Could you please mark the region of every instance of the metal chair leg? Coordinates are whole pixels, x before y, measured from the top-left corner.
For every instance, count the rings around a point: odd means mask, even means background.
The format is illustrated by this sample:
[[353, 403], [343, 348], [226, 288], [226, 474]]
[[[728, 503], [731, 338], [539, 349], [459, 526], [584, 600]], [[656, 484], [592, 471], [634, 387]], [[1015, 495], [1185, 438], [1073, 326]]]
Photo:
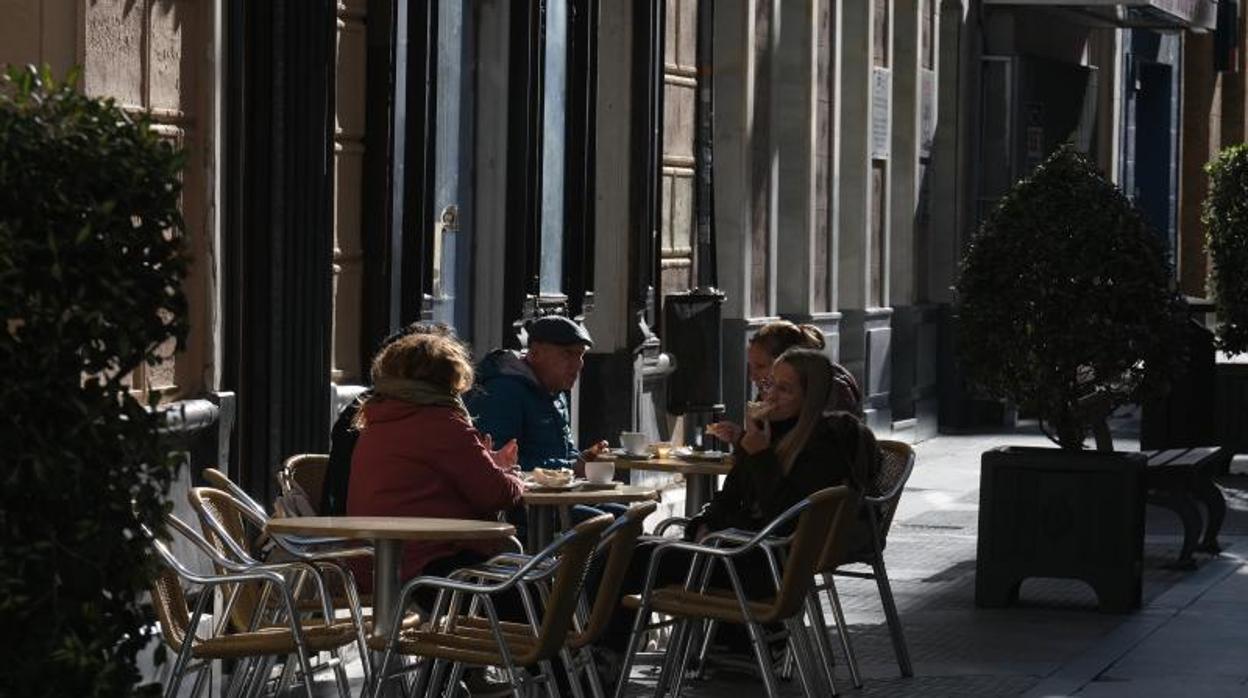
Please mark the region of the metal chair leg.
[[690, 620], [678, 620], [674, 626], [661, 669], [660, 676], [655, 687], [654, 698], [661, 698], [670, 688], [670, 684], [673, 680], [673, 674], [677, 669], [679, 649], [684, 638], [683, 628]]
[[900, 620], [883, 560], [882, 555], [877, 552], [872, 566], [886, 616], [894, 649], [900, 670], [903, 677], [910, 677], [914, 675]]
[[808, 595], [805, 603], [806, 613], [811, 619], [811, 632], [825, 676], [835, 695], [834, 658], [829, 637], [829, 630], [826, 625], [816, 591], [812, 589]]
[[707, 665], [707, 659], [710, 647], [713, 641], [715, 633], [718, 627], [717, 621], [713, 620], [709, 620], [705, 624], [700, 650], [698, 656], [697, 670], [699, 678], [705, 678]]
[[254, 664], [249, 680], [245, 685], [245, 689], [242, 695], [250, 698], [254, 696], [259, 696], [262, 692], [271, 675], [273, 666], [277, 661], [277, 657], [266, 657], [258, 659]]
[[[817, 670], [817, 659], [813, 656], [814, 652], [811, 646], [811, 639], [800, 613], [786, 622], [790, 635], [790, 645], [794, 663], [805, 695], [811, 698], [818, 698], [823, 695], [823, 684], [820, 680], [821, 672]], [[834, 680], [830, 685], [831, 696], [838, 696]]]
[[605, 692], [598, 674], [597, 664], [589, 647], [584, 647], [580, 652], [590, 688], [590, 695], [594, 698], [605, 698]]
[[673, 677], [672, 698], [680, 698], [688, 671], [688, 665], [696, 647], [701, 647], [702, 643], [700, 634], [703, 624], [701, 620], [691, 620], [688, 623], [686, 634], [677, 650], [677, 671]]
[[[585, 698], [583, 688], [579, 680], [577, 666], [571, 653], [566, 646], [560, 649], [559, 656], [566, 672], [569, 684], [569, 688], [572, 694], [573, 698]], [[588, 668], [591, 674], [593, 673], [593, 666], [591, 663]], [[553, 682], [553, 673], [551, 679]]]
[[646, 620], [650, 612], [649, 605], [643, 602], [637, 612], [628, 646], [625, 652], [622, 665], [620, 669], [621, 673], [612, 698], [623, 698], [634, 661], [645, 630]]
[[457, 662], [452, 665], [451, 672], [447, 680], [446, 689], [443, 695], [453, 697], [459, 695], [459, 685], [463, 678], [466, 666], [462, 662]]
[[334, 672], [339, 694], [341, 698], [350, 698], [350, 690], [345, 668], [345, 662], [342, 649], [336, 649], [331, 654], [335, 662]]
[[766, 690], [768, 698], [779, 698], [779, 686], [774, 672], [763, 629], [757, 623], [748, 623], [747, 627], [751, 638], [753, 647]]
[[561, 698], [561, 693], [556, 684], [553, 663], [549, 660], [544, 660], [538, 663], [542, 674], [547, 694], [549, 698]]
[[[854, 687], [860, 690], [863, 686], [861, 675], [853, 648], [848, 626], [834, 581], [833, 575], [825, 573], [822, 577], [833, 615], [842, 649], [845, 654], [847, 667]], [[815, 601], [818, 607], [817, 594]]]
[[200, 670], [197, 670], [195, 683], [192, 685], [191, 694], [192, 698], [200, 698], [207, 683], [204, 679], [208, 678], [211, 672], [211, 664], [201, 664]]

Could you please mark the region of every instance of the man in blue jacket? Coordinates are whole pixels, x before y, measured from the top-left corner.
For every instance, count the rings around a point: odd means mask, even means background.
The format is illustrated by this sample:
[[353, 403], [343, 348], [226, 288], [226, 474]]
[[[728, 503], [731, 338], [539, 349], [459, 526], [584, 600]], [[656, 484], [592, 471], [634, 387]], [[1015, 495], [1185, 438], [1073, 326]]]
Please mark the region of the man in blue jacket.
[[584, 462], [594, 458], [609, 446], [603, 440], [580, 452], [572, 435], [568, 393], [578, 378], [584, 362], [584, 355], [593, 342], [588, 332], [576, 322], [561, 316], [547, 316], [532, 321], [528, 327], [528, 351], [523, 353], [504, 349], [494, 350], [482, 360], [477, 370], [476, 386], [464, 399], [479, 431], [491, 436], [494, 443], [505, 443], [515, 438], [519, 448], [519, 467], [527, 472], [539, 467], [553, 469], [568, 467], [581, 474]]

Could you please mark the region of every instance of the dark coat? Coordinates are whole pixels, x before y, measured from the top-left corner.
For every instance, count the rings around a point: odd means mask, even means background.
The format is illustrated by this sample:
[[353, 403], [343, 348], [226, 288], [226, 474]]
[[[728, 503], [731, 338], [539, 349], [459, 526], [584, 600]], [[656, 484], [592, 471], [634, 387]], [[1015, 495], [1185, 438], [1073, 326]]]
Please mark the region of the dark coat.
[[691, 537], [702, 524], [713, 530], [732, 528], [756, 531], [805, 497], [827, 487], [847, 485], [861, 493], [880, 466], [880, 455], [874, 435], [861, 421], [847, 413], [835, 413], [825, 418], [812, 434], [805, 447], [798, 455], [788, 473], [784, 473], [773, 445], [795, 425], [795, 420], [772, 423], [772, 445], [755, 454], [748, 454], [738, 446], [733, 467], [720, 490], [687, 527], [686, 532]]
[[548, 468], [571, 467], [579, 455], [571, 430], [569, 405], [566, 393], [551, 393], [543, 387], [522, 357], [514, 351], [500, 349], [488, 354], [478, 366], [476, 387], [465, 396], [465, 403], [479, 430], [491, 436], [495, 448], [501, 448], [508, 440], [516, 439], [521, 470], [530, 471], [537, 467]]

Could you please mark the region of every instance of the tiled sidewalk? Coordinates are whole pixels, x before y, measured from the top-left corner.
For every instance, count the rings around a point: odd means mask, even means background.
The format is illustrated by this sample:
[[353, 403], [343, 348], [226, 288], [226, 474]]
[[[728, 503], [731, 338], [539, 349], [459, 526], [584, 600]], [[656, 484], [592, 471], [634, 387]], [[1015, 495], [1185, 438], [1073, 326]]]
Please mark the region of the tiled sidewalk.
[[[1168, 570], [1162, 566], [1176, 556], [1180, 542], [1178, 520], [1168, 511], [1149, 506], [1145, 548], [1144, 609], [1134, 614], [1116, 615], [1098, 613], [1092, 591], [1080, 582], [1043, 579], [1024, 582], [1018, 606], [997, 610], [977, 609], [973, 604], [980, 453], [998, 444], [1048, 445], [1042, 436], [1022, 430], [1011, 434], [938, 437], [916, 445], [917, 465], [898, 512], [885, 555], [915, 668], [914, 678], [900, 678], [873, 582], [839, 578], [837, 582], [866, 684], [855, 692], [843, 667], [837, 667], [838, 688], [847, 695], [880, 696], [1248, 695], [1248, 661], [1244, 661], [1248, 627], [1248, 474], [1223, 479], [1229, 511], [1221, 540], [1227, 554], [1216, 559], [1198, 555], [1200, 566], [1194, 573]], [[686, 696], [763, 696], [762, 683], [752, 675], [721, 669], [712, 671], [706, 680], [687, 682]], [[635, 669], [630, 696], [652, 694], [655, 670]], [[801, 695], [797, 679], [782, 685], [785, 695]], [[330, 684], [321, 682], [317, 695], [334, 695]], [[1130, 440], [1122, 440], [1120, 449], [1136, 448]], [[1234, 471], [1248, 473], [1248, 467], [1237, 463]]]
[[[895, 522], [885, 555], [916, 672], [913, 678], [900, 678], [873, 582], [850, 579], [837, 580], [866, 685], [854, 692], [843, 668], [838, 668], [838, 689], [850, 695], [926, 696], [1019, 695], [1039, 690], [1035, 695], [1141, 695], [1155, 683], [1160, 696], [1235, 688], [1229, 694], [1248, 695], [1248, 662], [1241, 659], [1248, 631], [1248, 569], [1237, 555], [1248, 553], [1248, 476], [1227, 478], [1228, 516], [1221, 539], [1228, 553], [1217, 561], [1202, 555], [1198, 572], [1171, 571], [1162, 567], [1176, 556], [1181, 541], [1177, 520], [1170, 512], [1149, 506], [1145, 550], [1144, 611], [1126, 615], [1099, 614], [1091, 589], [1076, 581], [1041, 579], [1024, 582], [1018, 606], [995, 611], [974, 607], [974, 591], [979, 453], [998, 444], [1048, 445], [1041, 435], [1021, 434], [979, 436], [941, 436], [916, 446], [916, 467]], [[762, 685], [752, 676], [720, 670], [705, 681], [690, 682], [687, 694], [696, 697], [762, 695]], [[1175, 662], [1158, 665], [1153, 659], [1167, 654], [1177, 645], [1189, 679], [1201, 673], [1209, 676], [1179, 692], [1155, 675], [1157, 665], [1175, 671]], [[636, 695], [647, 695], [653, 684], [652, 672], [635, 672]], [[1123, 636], [1118, 630], [1140, 618], [1154, 619], [1148, 629]], [[1238, 619], [1209, 624], [1204, 618], [1240, 608]], [[1180, 604], [1173, 590], [1190, 585], [1186, 595], [1201, 599], [1193, 605]], [[801, 695], [796, 681], [784, 687], [786, 695]], [[1238, 651], [1239, 675], [1226, 653]], [[1121, 449], [1135, 447], [1124, 440]]]

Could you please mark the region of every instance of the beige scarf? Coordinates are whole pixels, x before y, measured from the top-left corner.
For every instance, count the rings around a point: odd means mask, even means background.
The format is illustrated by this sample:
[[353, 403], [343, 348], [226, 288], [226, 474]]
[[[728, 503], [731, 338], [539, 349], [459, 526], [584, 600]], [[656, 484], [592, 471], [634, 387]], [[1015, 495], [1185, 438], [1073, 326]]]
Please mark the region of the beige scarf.
[[379, 396], [401, 400], [419, 405], [439, 406], [450, 407], [464, 417], [470, 418], [466, 407], [459, 396], [451, 393], [446, 389], [425, 381], [384, 377], [376, 380], [374, 387], [374, 393]]

